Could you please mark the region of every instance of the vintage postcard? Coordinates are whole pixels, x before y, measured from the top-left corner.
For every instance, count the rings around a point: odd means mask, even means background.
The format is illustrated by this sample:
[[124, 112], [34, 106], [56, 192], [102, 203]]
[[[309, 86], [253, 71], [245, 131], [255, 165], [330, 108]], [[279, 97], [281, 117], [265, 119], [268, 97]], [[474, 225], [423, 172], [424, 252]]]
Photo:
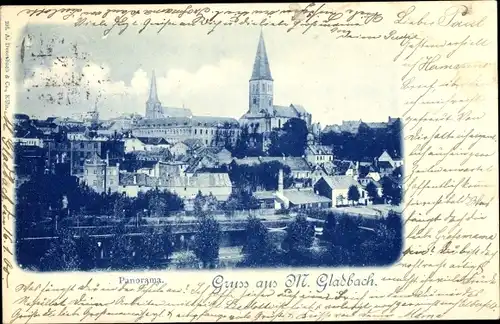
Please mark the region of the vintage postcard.
[[494, 1], [453, 2], [196, 4], [123, 6], [1, 7], [2, 247], [3, 323], [72, 323], [290, 321], [453, 319], [497, 319], [500, 313], [499, 280], [497, 7]]

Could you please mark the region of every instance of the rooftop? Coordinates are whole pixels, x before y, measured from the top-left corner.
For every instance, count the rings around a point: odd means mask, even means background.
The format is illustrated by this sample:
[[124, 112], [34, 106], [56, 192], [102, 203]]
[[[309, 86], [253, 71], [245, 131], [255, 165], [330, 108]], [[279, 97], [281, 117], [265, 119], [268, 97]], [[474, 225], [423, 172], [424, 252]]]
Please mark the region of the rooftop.
[[359, 186], [358, 182], [352, 177], [350, 176], [337, 175], [335, 176], [326, 176], [322, 177], [325, 181], [331, 188], [338, 189], [347, 189], [352, 186]]
[[318, 195], [311, 190], [307, 189], [303, 190], [297, 189], [287, 189], [283, 191], [283, 196], [287, 198], [290, 202], [296, 205], [306, 204], [311, 203], [326, 203], [331, 202], [331, 199]]

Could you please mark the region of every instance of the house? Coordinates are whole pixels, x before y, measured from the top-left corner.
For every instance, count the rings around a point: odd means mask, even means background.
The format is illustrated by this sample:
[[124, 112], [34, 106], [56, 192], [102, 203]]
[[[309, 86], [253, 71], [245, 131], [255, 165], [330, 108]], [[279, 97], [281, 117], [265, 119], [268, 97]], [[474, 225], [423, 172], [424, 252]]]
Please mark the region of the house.
[[[75, 127], [82, 126], [84, 125], [83, 121], [78, 120], [67, 117], [66, 118], [60, 117], [56, 117], [58, 118], [54, 118], [51, 122], [59, 126]], [[48, 121], [50, 122], [51, 121], [47, 120]]]
[[253, 197], [257, 199], [262, 208], [289, 209], [291, 208], [296, 209], [319, 208], [327, 208], [331, 207], [331, 199], [321, 196], [314, 192], [312, 188], [304, 188], [284, 189], [283, 178], [284, 180], [283, 170], [280, 168], [278, 179], [278, 191], [260, 191], [254, 192]]
[[359, 166], [357, 163], [351, 162], [349, 165], [349, 166], [344, 175], [356, 178], [358, 176], [358, 172]]
[[284, 209], [293, 208], [301, 209], [314, 208], [328, 208], [332, 206], [332, 200], [326, 197], [319, 195], [314, 192], [312, 188], [298, 188], [294, 189], [285, 189], [282, 191], [276, 191], [276, 197], [278, 202], [278, 206]]
[[157, 148], [153, 149], [148, 151], [136, 151], [130, 152], [127, 154], [133, 156], [134, 161], [135, 160], [148, 161], [168, 161], [172, 159], [172, 156], [169, 149], [163, 148]]
[[233, 158], [233, 163], [237, 165], [247, 165], [251, 166], [260, 164], [261, 162], [260, 158], [258, 157], [245, 157], [240, 159], [236, 158]]
[[141, 173], [121, 172], [119, 175], [119, 185], [117, 191], [129, 197], [137, 197], [140, 192], [144, 193], [148, 191], [157, 187], [157, 179], [146, 174]]
[[124, 138], [123, 142], [124, 140], [125, 153], [128, 153], [138, 151], [145, 151], [146, 149], [146, 144], [138, 138], [136, 137], [127, 137], [129, 138]]
[[85, 160], [83, 176], [83, 182], [98, 193], [107, 193], [108, 191], [115, 192], [118, 190], [119, 182], [119, 173], [120, 165], [118, 162], [111, 166], [109, 159], [101, 159], [98, 154], [94, 152], [92, 157]]
[[379, 173], [376, 168], [372, 165], [368, 165], [364, 164], [359, 166], [358, 175], [358, 181], [365, 179], [372, 179], [375, 181], [379, 181], [381, 177]]
[[[328, 162], [332, 162], [334, 160], [334, 156], [332, 148], [330, 146], [313, 144], [308, 144], [305, 150], [305, 155], [306, 159], [309, 163], [314, 165]], [[313, 134], [308, 134], [311, 135]]]
[[149, 151], [162, 148], [165, 149], [169, 149], [171, 145], [169, 144], [165, 138], [159, 137], [139, 137], [138, 139], [142, 142], [144, 143], [146, 152], [147, 151]]
[[124, 142], [119, 140], [110, 140], [105, 137], [91, 137], [85, 134], [75, 134], [70, 138], [68, 133], [68, 137], [70, 144], [69, 150], [70, 149], [69, 155], [71, 170], [70, 168], [71, 175], [81, 176], [83, 173], [85, 160], [91, 158], [96, 154], [101, 158], [105, 158], [113, 162], [122, 161], [124, 157]]
[[226, 201], [229, 197], [232, 191], [232, 184], [227, 173], [197, 173], [191, 176], [184, 174], [162, 174], [158, 177], [143, 173], [137, 173], [121, 172], [117, 191], [122, 193], [130, 197], [136, 197], [141, 192], [146, 192], [152, 189], [167, 190], [177, 194], [181, 198], [187, 200], [193, 200], [200, 191], [204, 195], [214, 195], [220, 201]]
[[45, 172], [46, 168], [46, 162], [47, 150], [39, 146], [23, 145], [17, 142], [14, 146], [15, 159], [14, 160], [14, 167], [15, 173], [18, 178], [26, 176], [31, 176], [37, 174], [41, 174]]
[[195, 138], [189, 138], [183, 141], [188, 147], [188, 152], [186, 153], [193, 153], [197, 150], [203, 147], [204, 145], [203, 141], [199, 139]]
[[388, 161], [379, 161], [377, 164], [378, 169], [378, 173], [379, 173], [381, 177], [391, 175], [395, 169], [393, 164], [392, 164]]
[[348, 195], [349, 188], [352, 186], [356, 187], [358, 189], [360, 198], [358, 202], [360, 204], [367, 204], [368, 200], [366, 191], [353, 177], [349, 176], [325, 176], [320, 179], [313, 185], [315, 193], [328, 198], [332, 200], [332, 203], [336, 206], [344, 206], [349, 204]]
[[312, 183], [314, 183], [322, 177], [324, 176], [328, 176], [335, 175], [335, 167], [333, 163], [334, 162], [327, 162], [322, 164], [313, 166], [313, 170], [311, 174]]
[[183, 199], [194, 199], [200, 190], [203, 195], [208, 195], [212, 194], [214, 196], [220, 201], [226, 201], [229, 197], [232, 191], [232, 185], [228, 173], [210, 173], [200, 172], [190, 176], [184, 175], [165, 178], [161, 177], [159, 179], [158, 186], [160, 189], [164, 188], [179, 195]]
[[14, 121], [15, 125], [28, 124], [30, 121], [30, 117], [26, 114], [19, 113], [15, 113], [14, 116]]
[[216, 156], [209, 154], [205, 154], [207, 155], [193, 157], [189, 158], [188, 161], [189, 165], [186, 169], [186, 173], [193, 174], [200, 170], [205, 170], [203, 171], [210, 172], [207, 170], [214, 169], [218, 169], [222, 166], [221, 165]]
[[310, 179], [312, 171], [311, 167], [305, 158], [301, 157], [259, 157], [261, 163], [274, 161], [282, 163], [290, 168], [292, 177], [296, 179]]
[[15, 137], [13, 142], [20, 145], [25, 146], [34, 146], [42, 148], [44, 147], [43, 142], [43, 140], [39, 138], [25, 138]]
[[348, 160], [334, 160], [333, 163], [335, 170], [335, 175], [346, 175], [346, 173], [351, 172], [353, 171], [347, 171], [349, 170], [353, 170], [353, 169], [355, 166], [353, 162]]
[[278, 209], [280, 205], [277, 205], [275, 191], [257, 191], [253, 193], [253, 197], [257, 200], [259, 204], [261, 209]]
[[187, 155], [188, 152], [190, 148], [186, 143], [182, 142], [177, 142], [179, 143], [176, 143], [170, 147], [170, 151], [174, 157], [183, 156]]
[[225, 148], [219, 147], [202, 147], [198, 149], [197, 149], [195, 153], [198, 156], [211, 156], [216, 160], [217, 160], [219, 164], [230, 164], [232, 161], [232, 153]]
[[401, 158], [393, 158], [394, 166], [395, 168], [402, 167], [403, 165], [403, 159]]
[[403, 165], [403, 159], [399, 157], [394, 157], [389, 154], [385, 149], [382, 154], [377, 158], [377, 164], [380, 164], [380, 162], [388, 162], [392, 167], [394, 169]]

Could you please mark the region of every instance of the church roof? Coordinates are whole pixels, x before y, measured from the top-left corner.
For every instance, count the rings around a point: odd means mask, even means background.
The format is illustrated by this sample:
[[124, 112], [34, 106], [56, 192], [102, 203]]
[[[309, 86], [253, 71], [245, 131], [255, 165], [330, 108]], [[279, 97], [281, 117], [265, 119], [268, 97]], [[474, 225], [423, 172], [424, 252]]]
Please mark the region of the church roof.
[[162, 106], [163, 114], [164, 117], [190, 117], [193, 115], [192, 114], [191, 110], [187, 108], [169, 107]]
[[263, 35], [261, 31], [257, 51], [255, 58], [251, 79], [249, 80], [268, 80], [273, 81], [271, 74], [269, 63], [265, 46]]
[[298, 114], [296, 110], [291, 106], [282, 106], [274, 105], [273, 108], [274, 108], [275, 116], [278, 117], [284, 117], [291, 118], [298, 117]]
[[301, 105], [295, 104], [291, 104], [291, 108], [292, 106], [298, 113], [303, 114], [307, 114], [307, 112], [303, 106]]

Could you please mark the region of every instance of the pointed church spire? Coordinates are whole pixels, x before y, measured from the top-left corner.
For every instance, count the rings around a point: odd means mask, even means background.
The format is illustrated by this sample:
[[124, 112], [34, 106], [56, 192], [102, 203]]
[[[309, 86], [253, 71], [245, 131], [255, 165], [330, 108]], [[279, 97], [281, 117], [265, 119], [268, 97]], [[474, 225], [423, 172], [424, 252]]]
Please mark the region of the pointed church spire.
[[265, 46], [265, 44], [262, 29], [261, 31], [257, 51], [254, 63], [252, 75], [250, 80], [273, 80], [271, 74], [269, 63]]
[[156, 79], [155, 74], [154, 68], [152, 71], [151, 85], [150, 88], [149, 97], [148, 101], [153, 102], [157, 102], [159, 101], [157, 93]]

